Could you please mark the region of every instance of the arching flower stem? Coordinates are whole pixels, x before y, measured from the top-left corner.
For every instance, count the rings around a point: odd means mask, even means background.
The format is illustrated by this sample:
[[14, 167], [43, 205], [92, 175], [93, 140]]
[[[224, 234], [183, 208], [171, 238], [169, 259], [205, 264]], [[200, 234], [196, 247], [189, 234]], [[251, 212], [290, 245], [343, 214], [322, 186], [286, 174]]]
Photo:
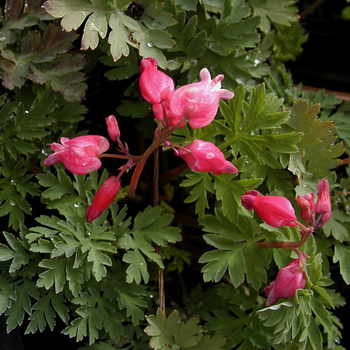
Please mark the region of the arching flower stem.
[[138, 181], [148, 157], [156, 151], [160, 146], [170, 135], [173, 132], [182, 124], [186, 121], [186, 118], [182, 118], [180, 122], [178, 122], [175, 126], [165, 129], [161, 130], [157, 136], [152, 143], [144, 153], [139, 161], [136, 166], [131, 179], [129, 190], [129, 197], [131, 198], [135, 197], [136, 188], [138, 183]]

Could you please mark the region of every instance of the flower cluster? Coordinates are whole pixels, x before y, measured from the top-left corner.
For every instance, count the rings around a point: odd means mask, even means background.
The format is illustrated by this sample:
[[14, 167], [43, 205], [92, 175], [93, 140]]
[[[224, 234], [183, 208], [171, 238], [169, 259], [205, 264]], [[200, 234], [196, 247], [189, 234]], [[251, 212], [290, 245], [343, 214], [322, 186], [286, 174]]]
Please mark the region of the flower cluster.
[[140, 174], [147, 159], [159, 146], [169, 147], [174, 150], [176, 155], [182, 158], [192, 170], [200, 172], [213, 172], [216, 176], [225, 173], [237, 173], [238, 169], [230, 162], [226, 160], [220, 149], [211, 142], [196, 140], [185, 146], [178, 145], [168, 140], [172, 132], [188, 123], [193, 128], [203, 128], [212, 122], [217, 112], [220, 99], [231, 99], [235, 95], [231, 92], [221, 88], [221, 82], [225, 76], [219, 75], [212, 80], [208, 69], [202, 69], [200, 73], [201, 81], [183, 86], [176, 89], [173, 79], [158, 69], [156, 60], [152, 58], [141, 59], [139, 84], [142, 97], [152, 104], [152, 108], [155, 118], [160, 122], [155, 134], [154, 141], [142, 156], [134, 156], [130, 154], [128, 146], [120, 141], [120, 130], [115, 116], [111, 115], [105, 119], [109, 137], [112, 141], [117, 143], [119, 154], [104, 154], [109, 148], [109, 142], [105, 137], [96, 135], [81, 136], [71, 139], [61, 137], [61, 144], [52, 143], [51, 148], [54, 152], [44, 160], [44, 165], [52, 165], [61, 161], [68, 170], [75, 174], [82, 175], [98, 170], [102, 166], [101, 157], [110, 157], [128, 160], [120, 169], [119, 175], [109, 177], [99, 188], [86, 212], [86, 219], [90, 222], [97, 218], [115, 199], [121, 187], [120, 180], [123, 173], [136, 166], [131, 180], [129, 194], [133, 196]]
[[[296, 203], [302, 208], [301, 215], [307, 224], [311, 224], [315, 229], [321, 227], [329, 220], [332, 215], [331, 207], [331, 203], [329, 191], [329, 184], [327, 180], [323, 179], [318, 183], [317, 191], [318, 189], [318, 195], [316, 203], [315, 200], [315, 193], [309, 193], [303, 196], [296, 196]], [[320, 215], [316, 218], [316, 213]]]
[[[299, 226], [302, 228], [301, 233], [304, 234], [310, 231], [309, 229], [305, 231], [305, 226], [312, 227], [313, 230], [323, 226], [330, 218], [332, 214], [331, 209], [331, 203], [329, 191], [329, 184], [327, 180], [323, 179], [318, 182], [318, 192], [317, 201], [315, 202], [316, 194], [312, 192], [302, 196], [296, 196], [296, 202], [302, 208], [301, 215], [306, 224], [304, 225], [297, 221], [294, 209], [291, 203], [287, 198], [280, 196], [266, 196], [260, 195], [258, 191], [254, 190], [247, 191], [241, 198], [242, 205], [247, 209], [250, 210], [254, 209], [255, 211], [262, 220], [273, 227], [290, 226]], [[316, 218], [316, 213], [319, 214]]]
[[280, 196], [266, 196], [260, 195], [258, 191], [254, 190], [248, 191], [241, 197], [242, 205], [249, 210], [254, 210], [257, 214], [264, 222], [273, 227], [290, 226], [298, 226], [301, 234], [303, 238], [295, 244], [295, 242], [265, 242], [259, 244], [263, 247], [272, 248], [282, 248], [293, 249], [300, 257], [293, 261], [279, 271], [276, 280], [264, 289], [268, 298], [267, 305], [271, 305], [281, 298], [288, 298], [293, 297], [297, 289], [303, 289], [306, 284], [306, 275], [304, 269], [306, 255], [300, 252], [297, 247], [304, 243], [314, 230], [324, 225], [330, 218], [332, 214], [331, 209], [331, 202], [329, 190], [329, 184], [327, 180], [323, 179], [319, 181], [317, 188], [318, 190], [317, 201], [315, 193], [308, 193], [303, 196], [296, 196], [296, 203], [301, 207], [301, 216], [305, 224], [298, 222], [293, 206], [287, 198]]
[[152, 108], [155, 118], [159, 120], [164, 127], [177, 125], [184, 126], [182, 122], [184, 118], [188, 121], [191, 128], [201, 128], [210, 124], [217, 114], [219, 99], [232, 99], [234, 96], [233, 92], [225, 89], [221, 89], [221, 82], [224, 78], [224, 75], [219, 75], [212, 80], [209, 70], [205, 68], [200, 71], [200, 75], [201, 81], [183, 86], [177, 89], [174, 88], [175, 84], [171, 78], [157, 69], [157, 61], [152, 58], [147, 58], [142, 60], [140, 70], [141, 74], [139, 82], [141, 93], [144, 99], [152, 104]]

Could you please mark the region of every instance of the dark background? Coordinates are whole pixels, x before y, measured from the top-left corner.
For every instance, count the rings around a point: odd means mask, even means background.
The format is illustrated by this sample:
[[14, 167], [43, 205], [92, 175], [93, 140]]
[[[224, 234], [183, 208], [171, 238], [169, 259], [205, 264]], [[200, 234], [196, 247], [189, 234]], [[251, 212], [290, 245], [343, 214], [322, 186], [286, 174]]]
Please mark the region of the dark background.
[[[298, 2], [302, 25], [309, 37], [307, 42], [303, 46], [303, 51], [296, 61], [290, 62], [286, 65], [291, 71], [295, 82], [314, 87], [350, 93], [350, 45], [350, 21], [341, 19], [341, 12], [347, 4], [346, 0], [303, 0]], [[0, 350], [28, 350], [33, 348], [37, 350], [43, 350], [55, 345], [66, 350], [76, 349], [80, 346], [74, 340], [60, 334], [65, 325], [58, 324], [54, 332], [47, 331], [33, 335], [22, 335], [25, 328], [17, 329], [7, 336], [4, 316], [0, 318]], [[346, 306], [334, 312], [340, 319], [344, 327], [342, 344], [345, 348], [350, 347], [349, 317], [350, 307]], [[331, 268], [331, 277], [335, 282], [334, 288], [344, 296], [346, 300], [350, 300], [350, 288], [343, 281], [339, 273], [339, 266], [334, 264]], [[93, 98], [89, 99], [89, 91], [86, 101], [97, 101]]]
[[344, 92], [350, 92], [350, 20], [345, 20], [341, 19], [341, 12], [347, 5], [350, 6], [345, 0], [301, 0], [299, 3], [299, 11], [302, 25], [309, 37], [307, 42], [303, 44], [303, 51], [294, 62], [290, 62], [286, 65], [291, 71], [293, 75], [293, 80], [297, 83], [301, 82], [305, 85]]

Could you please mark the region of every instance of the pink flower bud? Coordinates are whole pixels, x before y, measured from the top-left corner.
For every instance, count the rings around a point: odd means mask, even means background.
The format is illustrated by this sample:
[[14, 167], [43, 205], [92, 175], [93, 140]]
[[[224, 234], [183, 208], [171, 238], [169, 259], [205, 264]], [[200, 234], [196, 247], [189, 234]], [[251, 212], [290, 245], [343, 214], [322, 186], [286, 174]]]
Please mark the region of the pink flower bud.
[[166, 112], [169, 123], [173, 126], [180, 122], [183, 117], [187, 118], [191, 127], [194, 128], [201, 128], [210, 124], [216, 116], [220, 99], [233, 99], [234, 93], [228, 90], [221, 89], [221, 82], [225, 77], [222, 75], [218, 75], [212, 81], [208, 69], [205, 68], [201, 70], [200, 75], [201, 81], [183, 86], [176, 90], [171, 95], [167, 104], [167, 110]]
[[323, 179], [319, 181], [318, 186], [318, 196], [316, 204], [316, 212], [322, 215], [318, 226], [316, 227], [320, 227], [324, 225], [330, 218], [332, 214], [331, 206], [331, 202], [329, 188], [329, 184], [327, 180]]
[[216, 175], [219, 175], [223, 173], [237, 173], [238, 169], [230, 162], [226, 160], [224, 155], [213, 143], [200, 140], [194, 140], [193, 142], [182, 149], [177, 149], [176, 155], [180, 156], [188, 165], [191, 169], [200, 172], [212, 172]]
[[250, 210], [254, 209], [257, 214], [263, 221], [269, 225], [274, 227], [289, 226], [296, 226], [296, 218], [294, 209], [291, 203], [287, 198], [280, 196], [265, 196], [259, 195], [259, 192], [255, 190], [250, 190], [245, 193], [241, 198], [242, 204], [246, 209]]
[[113, 202], [119, 191], [121, 186], [120, 182], [116, 176], [111, 176], [103, 182], [103, 183], [97, 191], [92, 201], [92, 203], [87, 209], [86, 214], [86, 218], [89, 223], [101, 215], [104, 210], [108, 208], [111, 203]]
[[68, 170], [75, 174], [80, 175], [89, 173], [98, 170], [101, 166], [101, 162], [98, 156], [108, 150], [109, 146], [108, 140], [102, 136], [96, 135], [88, 135], [86, 136], [81, 136], [71, 139], [64, 137], [60, 137], [61, 144], [57, 143], [51, 143], [51, 149], [56, 153], [50, 154], [44, 161], [44, 165], [52, 165], [59, 162], [62, 162]]
[[117, 141], [120, 137], [120, 132], [119, 128], [118, 123], [114, 115], [110, 115], [109, 117], [106, 117], [107, 130], [110, 138], [111, 138], [112, 141]]
[[292, 298], [295, 294], [296, 290], [305, 288], [306, 282], [306, 275], [304, 269], [305, 258], [301, 255], [299, 258], [291, 262], [280, 270], [277, 275], [276, 280], [269, 285], [265, 287], [264, 291], [267, 296], [267, 300], [266, 305], [269, 306], [275, 303], [281, 298]]
[[308, 193], [303, 196], [296, 195], [296, 200], [297, 204], [302, 208], [301, 214], [302, 218], [308, 223], [313, 223], [315, 219], [315, 212], [316, 214], [315, 208], [315, 204], [314, 200], [315, 196], [315, 193], [311, 192], [313, 193]]
[[139, 84], [142, 97], [147, 101], [153, 104], [159, 104], [162, 100], [162, 94], [166, 95], [170, 92], [174, 91], [174, 82], [171, 77], [162, 72], [157, 69], [157, 61], [153, 58], [145, 58], [141, 60], [140, 70], [141, 74], [139, 80]]

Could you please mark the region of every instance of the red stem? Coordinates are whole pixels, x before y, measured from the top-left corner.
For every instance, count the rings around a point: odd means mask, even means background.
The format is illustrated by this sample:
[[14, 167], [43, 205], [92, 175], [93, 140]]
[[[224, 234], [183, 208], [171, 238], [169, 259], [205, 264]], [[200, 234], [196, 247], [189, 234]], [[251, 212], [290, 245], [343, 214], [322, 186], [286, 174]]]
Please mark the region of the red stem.
[[137, 164], [133, 173], [130, 184], [129, 191], [129, 197], [131, 198], [135, 197], [136, 188], [141, 174], [145, 164], [148, 158], [155, 150], [159, 148], [161, 144], [165, 141], [170, 134], [177, 129], [180, 125], [186, 121], [186, 118], [183, 118], [181, 121], [174, 126], [170, 128], [164, 130], [160, 132], [158, 136], [152, 143], [149, 147], [141, 157], [140, 161]]
[[312, 233], [307, 233], [303, 235], [303, 236], [300, 241], [294, 242], [257, 242], [258, 245], [263, 248], [274, 248], [291, 249], [293, 250], [302, 246], [307, 240], [311, 234]]

